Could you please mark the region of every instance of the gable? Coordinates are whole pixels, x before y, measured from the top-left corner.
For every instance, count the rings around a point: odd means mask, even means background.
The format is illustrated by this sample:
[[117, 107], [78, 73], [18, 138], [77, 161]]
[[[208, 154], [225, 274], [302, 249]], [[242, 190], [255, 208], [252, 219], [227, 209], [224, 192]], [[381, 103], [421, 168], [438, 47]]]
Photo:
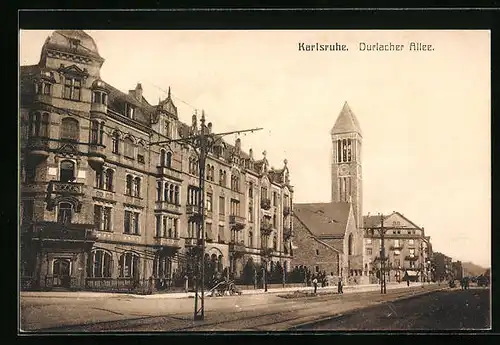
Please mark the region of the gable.
[[412, 229], [415, 228], [419, 228], [419, 227], [408, 219], [397, 212], [395, 212], [390, 215], [384, 219], [384, 224], [385, 226], [396, 227], [408, 228]]

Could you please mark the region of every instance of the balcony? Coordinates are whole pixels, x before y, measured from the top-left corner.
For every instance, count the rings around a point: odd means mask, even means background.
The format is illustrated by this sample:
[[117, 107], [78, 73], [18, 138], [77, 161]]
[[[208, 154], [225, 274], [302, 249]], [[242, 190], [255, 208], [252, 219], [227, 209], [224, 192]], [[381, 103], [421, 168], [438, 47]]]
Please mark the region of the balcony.
[[283, 209], [283, 213], [284, 217], [288, 217], [286, 216], [290, 215], [291, 211], [291, 208], [289, 206], [285, 206]]
[[82, 183], [67, 182], [55, 181], [50, 181], [48, 187], [48, 191], [50, 195], [51, 193], [65, 195], [70, 195], [74, 196], [83, 195], [83, 190], [84, 184]]
[[182, 177], [182, 173], [169, 167], [165, 166], [157, 166], [157, 175], [160, 177], [168, 177], [173, 179], [179, 181], [179, 182], [183, 180]]
[[30, 157], [38, 161], [45, 159], [49, 156], [49, 140], [48, 138], [38, 137], [32, 137], [28, 139], [28, 142], [26, 147]]
[[261, 233], [266, 236], [270, 234], [271, 233], [273, 229], [272, 228], [272, 224], [271, 224], [267, 222], [262, 222], [260, 226]]
[[92, 245], [93, 242], [97, 240], [97, 234], [93, 229], [95, 225], [93, 224], [83, 224], [69, 223], [65, 224], [56, 222], [39, 222], [34, 226], [33, 230], [30, 234], [33, 241], [49, 241], [51, 242], [56, 241], [67, 242], [68, 246], [79, 243], [83, 245]]
[[156, 210], [168, 211], [169, 212], [177, 214], [182, 214], [181, 207], [181, 205], [169, 203], [164, 201], [157, 201], [156, 204]]
[[235, 242], [236, 241], [231, 241], [229, 244], [229, 251], [231, 252], [238, 253], [242, 253], [246, 252], [245, 246], [243, 241]]
[[91, 110], [90, 110], [93, 116], [97, 114], [107, 114], [107, 106], [108, 105], [96, 102], [91, 104]]
[[229, 223], [231, 228], [235, 230], [242, 230], [245, 226], [245, 218], [237, 215], [230, 215], [229, 218]]
[[262, 198], [261, 201], [261, 207], [262, 209], [267, 211], [270, 210], [271, 206], [271, 200], [268, 198]]
[[162, 247], [177, 248], [175, 249], [180, 248], [180, 239], [178, 238], [157, 237], [155, 237], [155, 238], [155, 244]]
[[88, 162], [91, 167], [95, 170], [99, 170], [102, 166], [104, 163], [106, 156], [105, 151], [105, 147], [104, 145], [96, 144], [89, 144], [88, 151]]
[[184, 239], [185, 241], [185, 247], [192, 247], [197, 246], [197, 239], [195, 238], [186, 238]]

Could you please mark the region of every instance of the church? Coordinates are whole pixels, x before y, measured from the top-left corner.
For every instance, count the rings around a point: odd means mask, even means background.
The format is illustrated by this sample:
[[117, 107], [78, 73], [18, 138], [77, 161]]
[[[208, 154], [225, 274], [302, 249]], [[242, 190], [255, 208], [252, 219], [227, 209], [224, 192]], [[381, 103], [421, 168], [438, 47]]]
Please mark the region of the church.
[[324, 272], [329, 276], [342, 279], [346, 284], [369, 284], [369, 260], [364, 251], [364, 236], [362, 210], [362, 163], [361, 159], [362, 139], [362, 132], [358, 121], [346, 101], [331, 131], [332, 147], [332, 159], [331, 172], [332, 186], [330, 203], [295, 203], [293, 216], [294, 244], [297, 248], [292, 263], [296, 267], [306, 267], [313, 272]]

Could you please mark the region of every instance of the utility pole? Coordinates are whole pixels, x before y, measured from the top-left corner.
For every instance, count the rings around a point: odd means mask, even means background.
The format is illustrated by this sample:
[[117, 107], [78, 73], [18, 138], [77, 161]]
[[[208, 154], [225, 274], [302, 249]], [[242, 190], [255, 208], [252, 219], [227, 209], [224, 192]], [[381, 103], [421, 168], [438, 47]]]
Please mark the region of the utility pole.
[[204, 320], [204, 313], [205, 263], [205, 204], [204, 196], [205, 190], [205, 168], [208, 152], [217, 144], [221, 141], [223, 136], [234, 134], [238, 134], [246, 132], [252, 132], [262, 130], [262, 128], [257, 128], [219, 133], [209, 133], [208, 128], [205, 124], [205, 115], [203, 110], [202, 114], [199, 132], [196, 133], [197, 128], [192, 128], [195, 133], [185, 138], [159, 141], [150, 143], [149, 145], [167, 144], [176, 142], [182, 144], [187, 144], [193, 148], [198, 157], [199, 163], [199, 180], [198, 213], [195, 217], [197, 224], [197, 239], [195, 273], [195, 292], [194, 315], [194, 320]]

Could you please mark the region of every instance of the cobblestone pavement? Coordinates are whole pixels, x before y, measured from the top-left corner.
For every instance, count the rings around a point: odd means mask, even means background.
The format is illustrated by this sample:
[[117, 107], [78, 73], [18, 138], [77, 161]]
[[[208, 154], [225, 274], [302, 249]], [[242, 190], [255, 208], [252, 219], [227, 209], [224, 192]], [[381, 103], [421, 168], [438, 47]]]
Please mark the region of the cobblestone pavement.
[[193, 321], [194, 299], [146, 299], [116, 296], [109, 298], [92, 299], [86, 298], [25, 298], [21, 300], [21, 328], [25, 331], [76, 332], [104, 332], [108, 331], [129, 332], [173, 331], [266, 331], [285, 330], [292, 327], [354, 309], [369, 306], [380, 302], [432, 291], [443, 288], [436, 285], [404, 287], [388, 290], [386, 295], [381, 295], [379, 291], [353, 293], [342, 295], [327, 295], [295, 299], [284, 299], [275, 294], [270, 295], [230, 296], [205, 299], [205, 321]]
[[417, 330], [421, 331], [438, 330], [448, 331], [467, 330], [484, 330], [490, 328], [490, 290], [486, 288], [474, 288], [476, 289], [464, 290], [450, 289], [405, 300], [386, 303], [373, 307], [362, 309], [346, 315], [298, 327], [297, 330], [329, 331], [334, 330], [348, 331], [357, 330]]

